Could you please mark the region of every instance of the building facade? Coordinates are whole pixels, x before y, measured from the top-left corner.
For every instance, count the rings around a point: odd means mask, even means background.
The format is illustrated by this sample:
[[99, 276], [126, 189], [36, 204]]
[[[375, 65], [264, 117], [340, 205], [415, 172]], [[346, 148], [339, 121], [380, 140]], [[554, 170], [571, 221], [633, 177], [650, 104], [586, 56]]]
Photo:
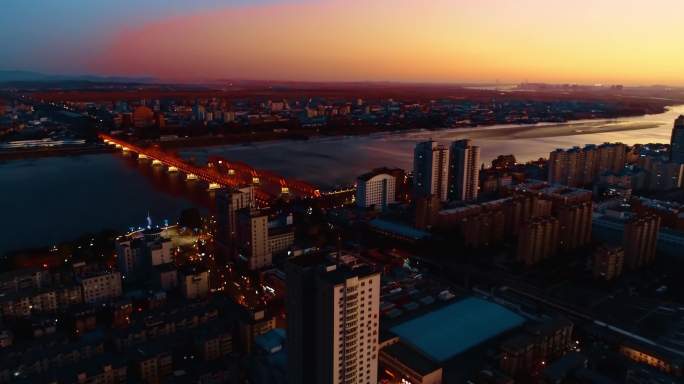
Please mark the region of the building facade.
[[223, 189], [216, 192], [217, 223], [216, 238], [216, 242], [222, 252], [228, 256], [232, 256], [235, 249], [235, 245], [237, 234], [237, 222], [238, 210], [255, 207], [255, 198], [253, 186], [249, 186], [238, 189]]
[[630, 219], [625, 225], [624, 230], [623, 247], [625, 251], [625, 264], [630, 269], [637, 269], [650, 264], [655, 260], [657, 245], [661, 222], [661, 217], [654, 215], [644, 215], [646, 216], [637, 217]]
[[559, 249], [562, 251], [570, 251], [587, 245], [591, 242], [592, 214], [593, 207], [591, 202], [583, 202], [583, 203], [568, 205], [562, 205], [556, 210], [555, 215], [558, 219], [559, 223]]
[[540, 217], [533, 219], [522, 226], [518, 238], [518, 243], [517, 260], [529, 266], [536, 264], [543, 260], [555, 255], [558, 249], [559, 240], [559, 222], [555, 217], [548, 216], [546, 217]]
[[576, 187], [590, 185], [600, 175], [607, 172], [614, 173], [620, 173], [625, 166], [627, 158], [627, 145], [620, 143], [604, 143], [599, 146], [591, 145], [587, 145], [583, 148], [575, 147], [568, 149], [558, 149], [550, 153], [548, 165], [548, 181], [553, 184], [560, 184], [572, 187]]
[[604, 245], [596, 249], [593, 260], [593, 275], [595, 279], [600, 280], [611, 281], [617, 278], [622, 274], [625, 252], [623, 248], [618, 246], [608, 246]]
[[449, 191], [448, 196], [450, 200], [469, 201], [476, 200], [478, 196], [479, 186], [480, 147], [473, 146], [471, 140], [459, 140], [452, 143], [450, 147], [449, 174]]
[[81, 278], [81, 282], [83, 297], [83, 302], [88, 303], [94, 303], [113, 299], [121, 296], [122, 290], [121, 274], [118, 272], [114, 272], [108, 273], [97, 274]]
[[444, 146], [433, 141], [425, 141], [417, 144], [414, 150], [413, 175], [413, 188], [415, 197], [428, 197], [432, 195], [437, 196], [442, 201], [447, 201], [448, 197], [449, 157], [449, 150]]
[[680, 115], [675, 121], [671, 136], [670, 151], [670, 161], [681, 164], [684, 163], [684, 115]]
[[180, 270], [181, 291], [185, 299], [198, 299], [208, 297], [210, 287], [209, 278], [209, 270], [202, 268], [188, 267]]
[[343, 265], [320, 264], [318, 259], [305, 257], [299, 260], [293, 259], [288, 266], [288, 291], [287, 295], [288, 327], [288, 372], [290, 382], [305, 383], [358, 383], [362, 384], [377, 383], [378, 373], [380, 274], [365, 266], [350, 268]]
[[356, 205], [361, 208], [375, 207], [377, 209], [383, 209], [395, 202], [396, 192], [396, 181], [394, 176], [384, 173], [371, 172], [363, 175], [357, 178], [356, 201]]
[[255, 270], [270, 266], [272, 262], [271, 245], [269, 241], [268, 220], [268, 215], [258, 210], [252, 209], [244, 209], [239, 212], [237, 228], [237, 238], [239, 250], [238, 256], [241, 261], [246, 262], [248, 269]]

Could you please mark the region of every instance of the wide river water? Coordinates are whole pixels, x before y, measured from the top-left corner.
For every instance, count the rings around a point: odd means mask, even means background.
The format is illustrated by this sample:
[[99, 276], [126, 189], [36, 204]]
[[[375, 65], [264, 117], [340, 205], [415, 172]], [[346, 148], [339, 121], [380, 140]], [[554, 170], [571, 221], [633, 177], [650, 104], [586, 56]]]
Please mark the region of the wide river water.
[[[175, 220], [182, 209], [194, 206], [208, 208], [211, 198], [203, 186], [188, 184], [177, 175], [169, 175], [160, 168], [155, 168], [119, 154], [98, 154], [67, 157], [43, 158], [0, 162], [0, 254], [15, 249], [50, 245], [75, 238], [84, 233], [110, 229], [122, 230], [143, 224], [148, 213], [157, 224], [166, 219]], [[285, 176], [308, 181], [323, 187], [352, 183], [355, 177], [375, 167], [383, 166], [411, 168], [413, 147], [416, 142], [429, 139], [446, 142], [461, 138], [470, 138], [482, 148], [482, 162], [488, 162], [500, 154], [514, 154], [520, 162], [548, 156], [549, 152], [557, 148], [596, 143], [620, 141], [627, 144], [669, 142], [674, 119], [684, 112], [684, 106], [676, 106], [661, 114], [606, 120], [577, 121], [568, 123], [522, 126], [499, 126], [392, 133], [382, 133], [365, 136], [315, 138], [304, 141], [279, 141], [240, 145], [197, 148], [182, 151], [181, 155], [200, 161], [213, 154], [248, 163], [254, 167], [272, 170]]]

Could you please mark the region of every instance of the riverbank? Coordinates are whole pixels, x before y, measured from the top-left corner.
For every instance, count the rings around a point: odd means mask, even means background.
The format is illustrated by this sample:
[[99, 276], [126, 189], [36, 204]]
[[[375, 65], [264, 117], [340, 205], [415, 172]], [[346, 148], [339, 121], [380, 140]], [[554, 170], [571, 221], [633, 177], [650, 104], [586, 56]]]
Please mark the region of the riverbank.
[[[633, 109], [627, 109], [622, 113], [613, 115], [563, 121], [548, 121], [526, 124], [504, 124], [496, 123], [471, 125], [459, 127], [451, 127], [417, 128], [409, 126], [400, 126], [387, 130], [387, 126], [339, 127], [335, 129], [327, 130], [325, 128], [289, 130], [285, 132], [254, 132], [225, 135], [180, 138], [162, 141], [152, 140], [143, 140], [138, 143], [145, 145], [158, 144], [167, 149], [189, 149], [203, 147], [234, 145], [250, 145], [255, 143], [285, 140], [302, 141], [325, 138], [364, 136], [376, 134], [398, 134], [416, 132], [437, 132], [450, 130], [462, 130], [462, 132], [474, 132], [476, 137], [478, 131], [495, 132], [490, 127], [504, 126], [512, 131], [529, 132], [537, 128], [545, 128], [551, 126], [559, 126], [579, 124], [586, 122], [608, 121], [661, 114], [668, 110], [669, 106], [650, 106], [638, 112]], [[584, 132], [567, 132], [567, 135], [574, 134], [580, 134]], [[545, 137], [543, 136], [526, 136], [530, 137]], [[643, 129], [647, 127], [631, 129]]]
[[116, 150], [110, 146], [106, 146], [98, 144], [88, 145], [75, 147], [71, 146], [63, 147], [36, 148], [16, 149], [0, 151], [0, 161], [7, 161], [37, 158], [50, 157], [73, 156], [93, 154], [113, 153]]

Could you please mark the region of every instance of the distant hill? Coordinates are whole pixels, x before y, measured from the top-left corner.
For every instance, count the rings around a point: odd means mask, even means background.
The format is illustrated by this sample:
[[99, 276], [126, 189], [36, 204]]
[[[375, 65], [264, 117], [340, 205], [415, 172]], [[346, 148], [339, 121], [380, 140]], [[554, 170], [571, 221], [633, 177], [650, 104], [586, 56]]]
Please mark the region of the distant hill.
[[62, 75], [46, 74], [38, 72], [17, 70], [0, 70], [0, 83], [17, 82], [69, 82], [73, 81], [78, 82], [122, 83], [153, 83], [157, 81], [154, 77], [128, 77], [106, 76], [84, 75]]

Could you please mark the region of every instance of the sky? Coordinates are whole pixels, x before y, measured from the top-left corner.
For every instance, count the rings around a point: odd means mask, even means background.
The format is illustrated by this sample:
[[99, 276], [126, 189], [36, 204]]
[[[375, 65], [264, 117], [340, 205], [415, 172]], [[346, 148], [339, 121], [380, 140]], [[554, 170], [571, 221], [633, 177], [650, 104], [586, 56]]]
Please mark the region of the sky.
[[191, 0], [1, 0], [0, 5], [0, 69], [31, 70], [54, 74], [84, 74], [130, 76], [151, 76], [164, 80], [184, 81], [222, 79], [329, 81], [477, 82], [494, 83], [536, 82], [645, 85], [656, 84], [684, 85], [684, 1], [678, 0]]

